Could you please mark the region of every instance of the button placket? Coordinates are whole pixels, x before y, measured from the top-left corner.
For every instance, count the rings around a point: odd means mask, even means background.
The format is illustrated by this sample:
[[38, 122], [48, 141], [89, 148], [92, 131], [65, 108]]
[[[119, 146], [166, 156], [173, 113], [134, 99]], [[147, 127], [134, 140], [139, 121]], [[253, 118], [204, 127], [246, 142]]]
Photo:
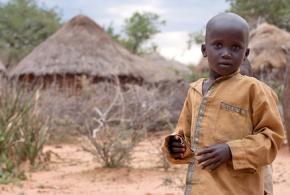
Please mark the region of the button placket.
[[[206, 105], [207, 101], [207, 97], [203, 97], [203, 98], [200, 105], [197, 118], [195, 127], [194, 136], [191, 137], [191, 150], [195, 153], [196, 153], [198, 148], [197, 147], [199, 143], [200, 139], [200, 136], [201, 124], [205, 114]], [[193, 178], [194, 173], [195, 169], [195, 160], [194, 160], [189, 164], [188, 169], [186, 180], [185, 194], [191, 194]]]
[[[199, 143], [200, 139], [200, 137], [201, 123], [205, 115], [205, 113], [206, 105], [208, 101], [208, 97], [212, 90], [212, 87], [202, 99], [201, 104], [200, 104], [197, 118], [195, 127], [194, 136], [192, 136], [193, 132], [192, 131], [191, 138], [191, 150], [195, 153], [196, 153], [198, 149], [197, 147]], [[192, 189], [192, 185], [193, 177], [195, 170], [195, 160], [193, 160], [189, 163], [188, 168], [186, 180], [186, 184], [184, 194], [187, 195], [191, 194]]]

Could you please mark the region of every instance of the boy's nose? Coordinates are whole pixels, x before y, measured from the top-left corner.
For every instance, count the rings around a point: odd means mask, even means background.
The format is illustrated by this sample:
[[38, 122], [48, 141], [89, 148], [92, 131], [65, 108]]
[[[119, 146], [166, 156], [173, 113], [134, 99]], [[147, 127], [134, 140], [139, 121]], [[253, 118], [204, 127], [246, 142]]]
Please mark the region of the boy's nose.
[[222, 56], [221, 54], [222, 58], [226, 59], [230, 59], [231, 57], [231, 55], [229, 51], [227, 50], [229, 49], [224, 49], [222, 52]]

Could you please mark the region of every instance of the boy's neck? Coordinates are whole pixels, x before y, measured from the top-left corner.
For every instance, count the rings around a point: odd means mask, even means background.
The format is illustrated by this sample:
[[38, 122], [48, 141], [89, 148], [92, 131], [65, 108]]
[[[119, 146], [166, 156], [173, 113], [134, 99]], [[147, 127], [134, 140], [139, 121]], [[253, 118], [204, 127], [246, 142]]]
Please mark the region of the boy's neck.
[[209, 72], [209, 76], [207, 80], [213, 81], [213, 82], [222, 77], [225, 77], [233, 75], [237, 72], [240, 70], [238, 70], [228, 75], [220, 75], [213, 71], [211, 71]]
[[219, 78], [223, 76], [221, 75], [220, 75], [213, 71], [210, 71], [209, 74], [208, 80], [213, 81], [214, 81]]

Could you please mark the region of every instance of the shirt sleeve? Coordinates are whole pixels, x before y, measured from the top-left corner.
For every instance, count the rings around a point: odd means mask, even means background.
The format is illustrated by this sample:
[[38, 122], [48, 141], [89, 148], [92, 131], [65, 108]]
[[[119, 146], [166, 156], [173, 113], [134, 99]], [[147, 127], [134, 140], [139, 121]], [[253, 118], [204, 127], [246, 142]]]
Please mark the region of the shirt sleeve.
[[253, 126], [253, 130], [252, 134], [247, 136], [242, 139], [235, 140], [227, 142], [230, 148], [232, 155], [232, 160], [234, 170], [247, 169], [252, 169], [255, 171], [260, 167], [271, 163], [275, 158], [279, 148], [283, 141], [284, 133], [284, 129], [283, 125], [278, 108], [278, 100], [277, 96], [273, 91], [273, 90], [266, 86], [260, 86], [259, 89], [256, 89], [256, 92], [251, 95], [253, 97], [252, 104], [252, 114], [251, 118]]
[[[166, 137], [165, 138], [162, 146], [162, 150], [169, 162], [173, 163], [174, 164], [184, 164], [189, 163], [192, 159], [194, 155], [190, 148], [191, 148], [191, 145], [190, 140], [186, 139], [184, 135], [185, 135], [185, 132], [190, 132], [191, 126], [192, 110], [190, 94], [190, 90], [189, 88], [187, 96], [184, 103], [182, 110], [180, 114], [178, 122], [174, 133]], [[170, 137], [170, 136], [174, 135], [178, 135], [182, 140], [186, 147], [186, 150], [184, 154], [184, 158], [182, 159], [176, 159], [172, 157], [168, 149], [168, 145]]]

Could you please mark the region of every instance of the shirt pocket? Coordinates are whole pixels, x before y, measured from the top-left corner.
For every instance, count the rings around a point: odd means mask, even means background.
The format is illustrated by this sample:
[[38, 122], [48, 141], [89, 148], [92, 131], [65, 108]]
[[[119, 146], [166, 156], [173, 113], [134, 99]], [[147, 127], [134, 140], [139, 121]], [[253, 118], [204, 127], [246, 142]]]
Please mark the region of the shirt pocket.
[[227, 168], [231, 175], [232, 176], [238, 178], [247, 178], [255, 176], [260, 172], [260, 168], [259, 168], [256, 170], [249, 168], [245, 169], [235, 170], [233, 169], [233, 165], [231, 161], [228, 161], [226, 164]]
[[221, 101], [223, 102], [220, 102], [216, 117], [215, 126], [214, 139], [219, 143], [223, 143], [231, 140], [240, 139], [249, 134], [250, 132], [250, 124], [248, 118], [248, 110], [236, 105], [228, 103]]

